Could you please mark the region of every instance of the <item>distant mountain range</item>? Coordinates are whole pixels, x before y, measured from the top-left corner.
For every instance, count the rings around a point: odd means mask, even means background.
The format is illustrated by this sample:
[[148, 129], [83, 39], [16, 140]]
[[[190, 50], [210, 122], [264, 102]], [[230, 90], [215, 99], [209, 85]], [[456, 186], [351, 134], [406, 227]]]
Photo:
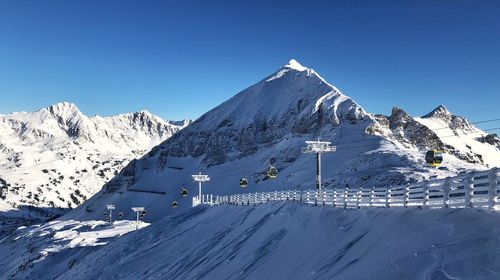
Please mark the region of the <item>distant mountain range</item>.
[[31, 113], [23, 112], [0, 116], [0, 210], [5, 211], [27, 207], [37, 207], [42, 216], [44, 210], [76, 207], [95, 193], [111, 178], [117, 174], [131, 160], [141, 156], [154, 146], [167, 139], [190, 123], [190, 119], [178, 122], [166, 121], [146, 111], [118, 115], [110, 117], [88, 117], [81, 112], [75, 104], [63, 102]]

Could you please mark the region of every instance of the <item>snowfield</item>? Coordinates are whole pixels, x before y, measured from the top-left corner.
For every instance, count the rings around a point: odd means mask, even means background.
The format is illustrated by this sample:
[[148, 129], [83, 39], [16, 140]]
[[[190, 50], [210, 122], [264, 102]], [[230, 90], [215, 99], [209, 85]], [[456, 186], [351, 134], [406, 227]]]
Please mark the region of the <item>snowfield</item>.
[[[326, 207], [309, 207], [289, 202], [249, 206], [196, 207], [161, 219], [147, 227], [112, 240], [104, 246], [91, 246], [76, 250], [66, 247], [20, 268], [16, 258], [26, 258], [29, 250], [38, 251], [38, 239], [18, 237], [27, 233], [18, 233], [0, 242], [2, 258], [0, 264], [1, 278], [24, 279], [28, 277], [39, 279], [480, 279], [500, 279], [500, 215], [475, 209], [452, 209], [440, 210], [395, 208], [391, 209], [377, 209], [345, 210]], [[58, 243], [56, 237], [73, 238], [72, 230], [78, 231], [78, 226], [71, 221], [73, 229], [63, 227], [66, 222], [57, 222], [51, 227], [56, 233], [49, 242]], [[41, 234], [45, 230], [39, 229], [36, 233]], [[53, 228], [60, 223], [61, 229]]]

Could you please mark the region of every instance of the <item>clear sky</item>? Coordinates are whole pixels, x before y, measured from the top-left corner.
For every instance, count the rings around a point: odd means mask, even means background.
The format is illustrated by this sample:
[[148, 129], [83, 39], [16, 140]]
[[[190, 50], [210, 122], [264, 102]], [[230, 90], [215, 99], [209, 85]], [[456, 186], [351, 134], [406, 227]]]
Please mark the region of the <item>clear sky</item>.
[[145, 109], [167, 119], [195, 118], [273, 72], [292, 58], [313, 69], [372, 113], [390, 114], [392, 106], [402, 107], [412, 115], [422, 115], [443, 103], [453, 112], [477, 121], [500, 116], [500, 2], [495, 0], [374, 1], [191, 1], [187, 0], [163, 1], [43, 1], [1, 0], [0, 8], [0, 113], [25, 110], [30, 111], [61, 101], [75, 102], [87, 115], [108, 115]]

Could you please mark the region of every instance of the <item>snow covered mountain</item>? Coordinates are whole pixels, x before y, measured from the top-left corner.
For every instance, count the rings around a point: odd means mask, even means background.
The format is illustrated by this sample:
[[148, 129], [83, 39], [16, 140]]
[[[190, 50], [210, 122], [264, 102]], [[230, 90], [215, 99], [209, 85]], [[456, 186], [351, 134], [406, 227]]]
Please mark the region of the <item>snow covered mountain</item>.
[[[0, 241], [0, 278], [23, 279], [29, 278], [64, 279], [264, 279], [497, 279], [500, 269], [498, 258], [498, 215], [475, 209], [342, 209], [326, 207], [307, 207], [289, 202], [250, 206], [191, 207], [191, 197], [196, 195], [198, 186], [191, 181], [191, 174], [202, 172], [212, 179], [203, 184], [203, 191], [215, 194], [313, 188], [315, 176], [315, 156], [300, 153], [305, 140], [326, 139], [337, 145], [337, 152], [322, 155], [324, 187], [365, 186], [383, 186], [454, 175], [465, 171], [500, 166], [500, 140], [478, 129], [463, 117], [453, 115], [442, 105], [423, 117], [412, 117], [396, 107], [389, 116], [368, 113], [357, 103], [321, 78], [315, 71], [292, 60], [284, 67], [215, 108], [126, 166], [93, 197], [57, 220], [40, 226], [22, 227]], [[429, 149], [443, 149], [446, 153], [442, 168], [432, 168], [425, 165], [424, 154]], [[116, 204], [115, 213], [123, 211], [125, 220], [112, 224], [102, 223], [107, 204]], [[147, 227], [133, 232], [135, 215], [130, 207], [145, 206]], [[265, 172], [270, 162], [280, 170], [277, 179], [266, 179]], [[87, 135], [79, 141], [92, 143], [95, 134], [76, 129], [70, 135]], [[248, 188], [240, 188], [238, 183], [241, 176], [250, 180]], [[181, 188], [188, 188], [189, 196], [181, 197]], [[170, 207], [173, 200], [180, 202], [178, 208]]]
[[[314, 187], [315, 169], [315, 156], [300, 153], [305, 140], [321, 139], [330, 141], [337, 146], [337, 152], [323, 155], [322, 177], [326, 188], [346, 185], [366, 187], [383, 186], [451, 176], [469, 170], [483, 169], [500, 165], [500, 147], [497, 138], [479, 130], [462, 117], [453, 115], [442, 105], [424, 117], [411, 117], [401, 109], [395, 108], [390, 116], [377, 115], [366, 112], [360, 105], [328, 83], [313, 70], [292, 60], [279, 70], [238, 94], [202, 116], [190, 125], [153, 149], [139, 160], [134, 160], [115, 177], [94, 197], [71, 214], [76, 219], [99, 219], [106, 203], [114, 203], [125, 212], [133, 206], [148, 206], [152, 211], [149, 219], [157, 219], [175, 210], [169, 206], [172, 201], [178, 201], [181, 208], [191, 207], [190, 198], [180, 196], [180, 188], [187, 188], [192, 196], [197, 194], [197, 185], [191, 182], [191, 174], [202, 172], [212, 178], [203, 187], [205, 192], [217, 194], [264, 191], [279, 189], [302, 189]], [[424, 156], [428, 149], [441, 149], [446, 152], [443, 167], [438, 169], [425, 165]], [[264, 176], [270, 162], [280, 170], [278, 179], [270, 180]], [[249, 178], [250, 183], [247, 189], [240, 188], [238, 182], [241, 177]], [[491, 141], [482, 141], [489, 137]]]
[[[44, 215], [61, 208], [76, 207], [97, 192], [107, 181], [118, 173], [130, 160], [140, 156], [152, 147], [162, 142], [187, 125], [191, 121], [175, 122], [166, 121], [146, 111], [107, 117], [86, 117], [74, 104], [63, 102], [31, 113], [23, 112], [0, 116], [0, 209], [4, 215]], [[32, 210], [27, 212], [6, 211], [25, 208]]]

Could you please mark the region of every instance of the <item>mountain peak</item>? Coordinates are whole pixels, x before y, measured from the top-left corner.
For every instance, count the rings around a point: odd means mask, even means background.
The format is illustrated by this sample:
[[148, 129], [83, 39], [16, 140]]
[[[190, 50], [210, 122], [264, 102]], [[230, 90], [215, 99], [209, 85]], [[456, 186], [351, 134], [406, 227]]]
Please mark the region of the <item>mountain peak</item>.
[[308, 69], [308, 68], [303, 66], [296, 60], [292, 58], [292, 59], [289, 60], [287, 64], [282, 67], [284, 68], [288, 68], [300, 71], [304, 71]]
[[449, 118], [454, 115], [443, 105], [439, 105], [439, 106], [429, 113], [423, 116], [423, 118], [429, 118], [444, 117], [448, 119]]
[[81, 118], [83, 115], [79, 109], [74, 103], [68, 102], [61, 102], [50, 106], [46, 108], [47, 111], [54, 116], [60, 117], [61, 118], [65, 120], [72, 119], [76, 117]]
[[139, 114], [151, 116], [156, 116], [147, 110], [145, 109], [143, 109], [135, 113], [138, 114]]
[[62, 102], [56, 103], [48, 107], [48, 109], [52, 108], [55, 110], [64, 110], [66, 111], [71, 110], [71, 111], [75, 110], [79, 110], [77, 106], [74, 103], [70, 102], [64, 102], [66, 101]]

